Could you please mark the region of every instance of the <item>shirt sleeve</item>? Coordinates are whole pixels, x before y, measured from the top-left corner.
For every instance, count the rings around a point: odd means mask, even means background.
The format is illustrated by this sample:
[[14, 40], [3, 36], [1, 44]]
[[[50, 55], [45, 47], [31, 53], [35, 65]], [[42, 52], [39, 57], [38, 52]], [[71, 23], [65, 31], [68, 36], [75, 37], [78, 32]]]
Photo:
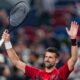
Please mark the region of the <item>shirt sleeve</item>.
[[68, 64], [67, 63], [63, 65], [59, 70], [61, 79], [66, 80], [67, 79], [69, 75], [72, 71], [69, 71]]
[[40, 70], [36, 68], [26, 65], [25, 68], [25, 75], [31, 78], [35, 77], [39, 72]]
[[11, 10], [10, 15], [10, 25], [14, 27], [20, 25], [23, 21], [27, 15], [30, 9], [30, 7], [29, 3], [26, 3], [22, 2], [18, 4]]

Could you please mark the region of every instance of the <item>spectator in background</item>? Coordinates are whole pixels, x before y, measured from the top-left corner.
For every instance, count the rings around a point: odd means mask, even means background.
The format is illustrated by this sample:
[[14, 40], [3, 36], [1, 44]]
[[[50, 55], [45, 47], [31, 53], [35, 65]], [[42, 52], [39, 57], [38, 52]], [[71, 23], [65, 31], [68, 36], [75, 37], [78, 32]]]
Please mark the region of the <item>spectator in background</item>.
[[80, 17], [80, 3], [78, 1], [75, 5], [76, 7], [76, 11], [78, 16]]
[[36, 52], [32, 52], [29, 54], [28, 63], [29, 65], [34, 67], [39, 68], [40, 67], [39, 64], [39, 54], [35, 53]]
[[43, 7], [45, 12], [53, 12], [55, 8], [54, 7], [55, 4], [57, 0], [43, 0]]
[[8, 79], [10, 76], [10, 70], [8, 66], [4, 64], [0, 64], [0, 80], [8, 80]]
[[52, 28], [50, 26], [50, 28], [46, 30], [46, 37], [43, 43], [44, 44], [46, 48], [52, 46], [50, 47], [55, 47], [60, 50], [60, 44], [58, 40], [56, 38], [56, 34], [54, 33]]
[[18, 71], [20, 70], [18, 69], [14, 66], [10, 69], [12, 70], [12, 74], [11, 75], [8, 79], [9, 80], [26, 80], [24, 76], [21, 72], [22, 71]]

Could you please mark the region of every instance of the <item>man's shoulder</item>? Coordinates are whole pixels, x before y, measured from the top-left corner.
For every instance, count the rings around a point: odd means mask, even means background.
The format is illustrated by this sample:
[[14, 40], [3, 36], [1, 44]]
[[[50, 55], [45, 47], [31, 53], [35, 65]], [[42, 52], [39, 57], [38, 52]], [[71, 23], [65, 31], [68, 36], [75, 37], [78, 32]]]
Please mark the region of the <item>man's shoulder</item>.
[[32, 66], [31, 65], [27, 65], [26, 64], [25, 69], [36, 71], [38, 72], [42, 72], [44, 71], [40, 69]]
[[42, 70], [37, 68], [27, 65], [25, 67], [25, 75], [32, 77], [33, 77], [42, 73], [44, 71]]

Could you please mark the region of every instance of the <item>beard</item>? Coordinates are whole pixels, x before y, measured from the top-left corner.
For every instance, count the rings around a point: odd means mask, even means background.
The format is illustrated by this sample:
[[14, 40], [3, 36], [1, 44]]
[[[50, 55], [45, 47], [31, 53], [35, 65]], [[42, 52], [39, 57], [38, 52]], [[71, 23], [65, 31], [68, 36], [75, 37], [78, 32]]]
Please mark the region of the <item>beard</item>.
[[45, 68], [50, 69], [51, 69], [56, 65], [54, 65], [47, 61], [47, 62], [44, 63]]

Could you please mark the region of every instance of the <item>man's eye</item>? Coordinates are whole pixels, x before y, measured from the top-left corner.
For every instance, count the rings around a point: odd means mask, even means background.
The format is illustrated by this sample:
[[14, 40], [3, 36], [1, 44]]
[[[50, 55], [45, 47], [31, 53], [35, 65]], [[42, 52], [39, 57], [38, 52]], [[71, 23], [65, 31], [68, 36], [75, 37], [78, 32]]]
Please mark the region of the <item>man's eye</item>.
[[53, 57], [48, 57], [51, 58]]

